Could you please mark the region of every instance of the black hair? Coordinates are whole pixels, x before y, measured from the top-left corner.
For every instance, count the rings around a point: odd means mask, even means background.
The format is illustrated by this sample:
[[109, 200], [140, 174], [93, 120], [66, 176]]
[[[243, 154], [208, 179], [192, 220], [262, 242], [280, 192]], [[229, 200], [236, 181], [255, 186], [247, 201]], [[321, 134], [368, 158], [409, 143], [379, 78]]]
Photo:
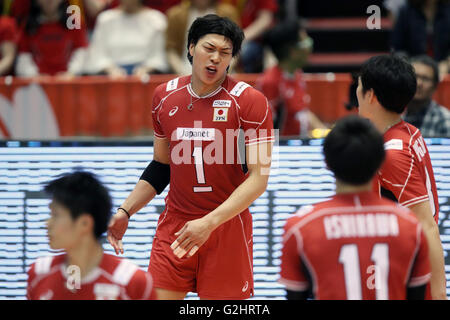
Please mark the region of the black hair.
[[362, 65], [360, 75], [362, 86], [362, 92], [365, 94], [368, 90], [372, 89], [380, 104], [387, 110], [400, 114], [405, 110], [407, 104], [411, 101], [415, 94], [417, 85], [415, 73], [413, 68], [409, 62], [405, 59], [395, 55], [379, 55], [369, 59]]
[[[36, 0], [31, 0], [29, 12], [28, 16], [26, 21], [25, 30], [28, 35], [32, 35], [36, 33], [42, 23], [39, 20], [42, 13], [41, 8]], [[60, 4], [58, 8], [59, 22], [64, 28], [68, 28], [66, 24], [68, 18], [67, 9], [70, 3], [66, 0], [63, 0]]]
[[424, 64], [425, 65], [433, 69], [433, 81], [435, 88], [439, 83], [439, 70], [438, 63], [432, 58], [427, 55], [418, 55], [420, 56], [415, 56], [411, 58], [411, 64], [416, 63]]
[[290, 52], [291, 48], [295, 46], [299, 40], [299, 31], [300, 25], [297, 20], [287, 20], [289, 21], [282, 22], [273, 27], [272, 29], [265, 33], [264, 37], [264, 41], [270, 48], [276, 57], [279, 62], [289, 57]]
[[200, 38], [208, 34], [217, 34], [222, 35], [227, 38], [232, 42], [232, 56], [234, 57], [239, 54], [244, 37], [244, 34], [242, 30], [236, 23], [225, 17], [221, 17], [214, 14], [210, 14], [197, 18], [192, 24], [188, 32], [187, 50], [188, 48], [187, 57], [192, 65], [193, 58], [188, 51], [191, 44], [196, 45]]
[[57, 202], [61, 204], [69, 210], [73, 221], [83, 214], [88, 214], [92, 216], [94, 220], [94, 235], [98, 240], [106, 230], [111, 215], [112, 201], [108, 191], [101, 183], [95, 175], [91, 173], [83, 171], [75, 171], [75, 172], [63, 175], [51, 181], [44, 187], [44, 191], [48, 194]]
[[384, 141], [382, 136], [369, 120], [355, 115], [350, 115], [337, 121], [335, 125], [324, 140], [323, 151], [326, 163], [328, 167], [334, 174], [336, 179], [352, 185], [362, 185], [368, 183], [372, 178], [381, 165], [385, 158]]

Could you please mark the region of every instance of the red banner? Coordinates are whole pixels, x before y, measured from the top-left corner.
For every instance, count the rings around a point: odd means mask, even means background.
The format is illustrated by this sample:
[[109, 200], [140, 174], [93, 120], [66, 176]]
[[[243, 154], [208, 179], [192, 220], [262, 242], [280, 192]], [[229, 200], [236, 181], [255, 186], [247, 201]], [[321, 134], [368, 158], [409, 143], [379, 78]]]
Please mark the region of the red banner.
[[[106, 77], [82, 77], [67, 81], [50, 78], [34, 80], [15, 78], [0, 78], [0, 138], [9, 139], [56, 139], [62, 137], [92, 136], [99, 137], [127, 137], [152, 135], [151, 104], [154, 89], [160, 84], [174, 78], [174, 75], [152, 75], [148, 81], [130, 77], [123, 80], [112, 80]], [[350, 112], [344, 108], [349, 99], [350, 74], [304, 74], [307, 87], [307, 93], [311, 96], [310, 109], [317, 114], [322, 121], [331, 123]], [[450, 107], [450, 76], [440, 84], [435, 96], [437, 103]], [[253, 85], [258, 74], [241, 74], [232, 76]]]

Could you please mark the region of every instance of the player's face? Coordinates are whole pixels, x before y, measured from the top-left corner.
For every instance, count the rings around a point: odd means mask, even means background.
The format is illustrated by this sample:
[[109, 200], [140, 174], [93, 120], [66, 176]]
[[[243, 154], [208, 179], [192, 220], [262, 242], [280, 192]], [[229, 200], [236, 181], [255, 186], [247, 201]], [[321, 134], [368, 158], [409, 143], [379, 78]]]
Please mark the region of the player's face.
[[51, 248], [56, 250], [61, 249], [70, 249], [74, 244], [76, 237], [76, 225], [75, 221], [71, 217], [69, 209], [64, 206], [56, 201], [52, 201], [49, 206], [51, 213], [50, 217], [47, 221], [47, 228], [48, 232], [49, 244]]
[[424, 64], [420, 63], [412, 63], [415, 70], [417, 81], [417, 89], [413, 100], [422, 100], [431, 99], [434, 92], [435, 88], [433, 80], [433, 75], [434, 73], [432, 68]]
[[190, 44], [189, 51], [193, 58], [193, 81], [199, 81], [201, 85], [209, 87], [212, 86], [219, 85], [225, 76], [227, 67], [230, 65], [232, 57], [232, 42], [227, 38], [221, 35], [215, 34], [207, 34], [198, 40], [197, 45]]

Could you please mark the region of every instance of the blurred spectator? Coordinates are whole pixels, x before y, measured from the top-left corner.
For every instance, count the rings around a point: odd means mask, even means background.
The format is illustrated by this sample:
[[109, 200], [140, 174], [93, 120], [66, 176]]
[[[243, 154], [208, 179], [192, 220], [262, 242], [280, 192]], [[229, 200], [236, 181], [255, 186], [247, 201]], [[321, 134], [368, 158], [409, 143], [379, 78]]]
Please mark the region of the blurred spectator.
[[239, 22], [239, 17], [236, 8], [231, 5], [217, 3], [217, 0], [193, 0], [189, 2], [185, 2], [173, 7], [167, 11], [168, 24], [166, 36], [166, 43], [167, 57], [172, 71], [180, 75], [187, 75], [192, 72], [192, 68], [187, 58], [187, 32], [192, 23], [197, 18], [209, 14], [216, 14], [220, 16], [226, 17], [237, 23]]
[[[174, 6], [179, 4], [183, 0], [143, 0], [143, 4], [148, 7], [161, 11], [162, 13], [166, 13], [168, 9], [169, 9]], [[116, 7], [120, 4], [120, 0], [109, 0], [112, 1], [111, 7]]]
[[106, 74], [112, 77], [122, 77], [130, 74], [141, 76], [145, 74], [168, 72], [168, 67], [165, 52], [165, 33], [167, 26], [167, 21], [165, 15], [159, 11], [145, 7], [140, 0], [120, 0], [120, 6], [103, 12], [98, 16], [89, 51], [87, 69], [88, 73], [99, 74]]
[[278, 8], [277, 0], [221, 0], [221, 2], [235, 5], [240, 13], [241, 25], [244, 31], [245, 37], [240, 56], [241, 63], [243, 72], [248, 73], [259, 73], [263, 71], [264, 65], [264, 45], [262, 39], [263, 34], [273, 26], [275, 20], [274, 18]]
[[280, 136], [293, 136], [310, 137], [310, 132], [316, 128], [325, 128], [324, 124], [319, 120], [317, 116], [308, 109], [309, 97], [306, 93], [306, 84], [303, 78], [302, 67], [307, 63], [308, 55], [311, 53], [313, 44], [312, 39], [306, 34], [305, 30], [300, 28], [297, 21], [290, 21], [279, 24], [266, 34], [265, 40], [270, 47], [278, 61], [278, 65], [266, 70], [262, 76], [258, 78], [255, 87], [266, 95], [271, 108], [274, 121], [274, 127], [280, 129]]
[[81, 25], [79, 29], [69, 29], [67, 25], [68, 16], [67, 12], [68, 2], [64, 0], [31, 0], [29, 15], [25, 28], [22, 30], [19, 45], [19, 53], [16, 65], [16, 75], [21, 76], [55, 75], [67, 77], [82, 73], [85, 55], [85, 50], [88, 44], [87, 39], [86, 29]]
[[113, 0], [69, 0], [70, 4], [79, 6], [83, 14], [84, 22], [86, 26], [89, 33], [90, 34], [94, 28], [97, 16], [103, 11], [111, 4]]
[[426, 55], [423, 55], [412, 58], [411, 62], [415, 70], [417, 81], [417, 89], [414, 98], [408, 105], [403, 119], [418, 128], [424, 137], [450, 137], [450, 110], [443, 106], [441, 106], [431, 99], [438, 86], [439, 82], [438, 65], [433, 59]]
[[0, 16], [0, 76], [11, 74], [13, 64], [15, 60], [17, 49], [18, 32], [15, 20], [11, 17], [5, 16]]
[[392, 46], [395, 51], [402, 51], [411, 56], [426, 54], [433, 58], [440, 63], [439, 68], [442, 76], [448, 73], [450, 58], [450, 0], [409, 0], [407, 4], [400, 9], [392, 34]]
[[[86, 20], [82, 22], [87, 26], [88, 30], [92, 29], [95, 22], [95, 18], [100, 12], [106, 8], [111, 4], [113, 0], [67, 0], [70, 5], [77, 5], [81, 10], [84, 16], [81, 17]], [[11, 1], [10, 12], [11, 16], [14, 16], [19, 26], [24, 27], [26, 24], [30, 10], [31, 0], [4, 0], [7, 1]]]

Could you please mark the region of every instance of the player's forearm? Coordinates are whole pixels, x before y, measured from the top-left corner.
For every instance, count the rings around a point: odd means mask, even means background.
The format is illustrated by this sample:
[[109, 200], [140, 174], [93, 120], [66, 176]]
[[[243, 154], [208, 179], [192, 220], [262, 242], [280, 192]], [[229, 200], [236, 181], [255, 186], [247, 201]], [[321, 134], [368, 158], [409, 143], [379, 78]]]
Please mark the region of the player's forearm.
[[265, 191], [267, 186], [268, 176], [257, 174], [249, 176], [239, 187], [235, 189], [228, 199], [219, 206], [204, 217], [205, 221], [210, 225], [212, 230], [216, 229], [217, 227], [236, 216], [247, 208]]
[[433, 299], [446, 299], [446, 281], [445, 274], [444, 255], [439, 233], [439, 229], [433, 217], [429, 201], [424, 201], [410, 207], [420, 222], [427, 240], [429, 251], [430, 262], [432, 275], [431, 276], [431, 291]]
[[155, 197], [156, 191], [148, 182], [143, 180], [139, 180], [132, 192], [129, 195], [126, 200], [122, 203], [121, 207], [122, 207], [128, 211], [130, 215], [132, 215], [137, 212], [141, 209], [150, 201]]
[[443, 250], [442, 245], [440, 239], [438, 226], [434, 222], [434, 226], [423, 226], [425, 235], [429, 246], [429, 251], [431, 270], [431, 282], [430, 280], [432, 298], [435, 300], [439, 300], [446, 299], [446, 282], [445, 267]]

